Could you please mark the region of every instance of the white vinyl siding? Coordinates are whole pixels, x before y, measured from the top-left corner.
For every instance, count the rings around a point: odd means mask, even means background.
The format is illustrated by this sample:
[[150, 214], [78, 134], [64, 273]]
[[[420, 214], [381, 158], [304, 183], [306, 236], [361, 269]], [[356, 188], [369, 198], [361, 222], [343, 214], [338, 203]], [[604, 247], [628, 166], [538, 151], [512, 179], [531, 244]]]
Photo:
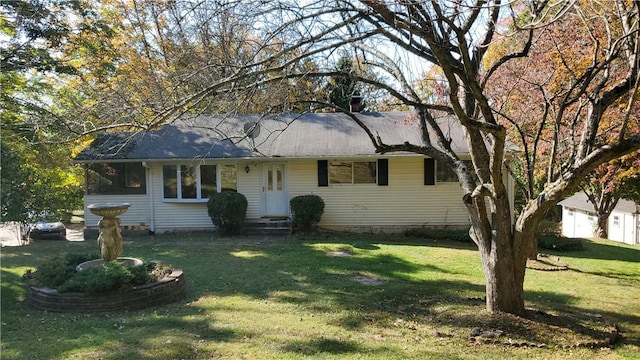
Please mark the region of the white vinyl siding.
[[163, 172], [163, 164], [151, 164], [152, 182], [152, 191], [154, 195], [154, 216], [155, 232], [162, 232], [172, 230], [183, 230], [213, 228], [213, 225], [207, 211], [207, 205], [206, 200], [195, 202], [177, 202], [167, 201], [163, 198], [164, 194]]
[[423, 158], [418, 156], [409, 157], [389, 157], [388, 172], [389, 186], [350, 186], [330, 185], [326, 187], [318, 187], [317, 168], [317, 160], [289, 160], [288, 165], [289, 191], [290, 197], [308, 194], [314, 194], [323, 198], [326, 206], [319, 226], [329, 228], [347, 228], [363, 230], [367, 227], [448, 226], [463, 226], [469, 224], [468, 215], [462, 203], [462, 191], [458, 183], [445, 183], [432, 186], [423, 186]]
[[633, 245], [638, 244], [638, 236], [637, 232], [640, 232], [640, 215], [636, 213], [636, 214], [618, 211], [614, 210], [610, 215], [608, 222], [608, 238], [611, 240]]
[[[155, 216], [155, 228], [157, 232], [161, 232], [169, 230], [184, 230], [213, 229], [214, 227], [207, 211], [207, 201], [203, 201], [194, 203], [186, 203], [166, 201], [162, 198], [163, 191], [162, 164], [154, 164], [152, 167], [153, 179], [153, 190], [155, 200], [154, 204]], [[246, 162], [234, 162], [229, 164], [236, 164], [238, 176], [238, 183], [237, 181], [238, 192], [244, 194], [248, 202], [247, 217], [248, 219], [261, 217], [261, 184], [260, 167]], [[246, 174], [245, 165], [249, 165], [250, 172]], [[219, 165], [224, 165], [228, 163], [214, 162]]]
[[[239, 164], [238, 169], [239, 176], [238, 191], [239, 192], [245, 195], [248, 203], [247, 214], [247, 219], [256, 219], [262, 217], [262, 168], [260, 164], [254, 163], [247, 163], [245, 164]], [[249, 168], [249, 173], [246, 173], [245, 168], [248, 164]]]
[[101, 217], [93, 214], [86, 207], [91, 204], [110, 203], [129, 203], [130, 206], [126, 213], [120, 216], [122, 226], [150, 226], [151, 216], [150, 218], [149, 203], [149, 199], [148, 195], [85, 195], [84, 221], [87, 228], [98, 228], [97, 224]]
[[[462, 191], [458, 183], [437, 183], [432, 186], [424, 186], [423, 156], [389, 156], [388, 161], [388, 186], [380, 186], [373, 184], [362, 184], [318, 186], [318, 176], [317, 159], [277, 160], [286, 164], [285, 181], [288, 198], [300, 195], [313, 194], [321, 196], [325, 203], [325, 210], [319, 225], [324, 228], [360, 231], [375, 231], [379, 228], [398, 229], [423, 226], [445, 226], [458, 227], [469, 225], [468, 215], [462, 203]], [[151, 225], [152, 217], [155, 231], [213, 229], [213, 225], [207, 213], [206, 201], [185, 203], [163, 200], [163, 163], [149, 163], [147, 195], [87, 195], [85, 204], [111, 202], [127, 202], [132, 205], [121, 218], [123, 226]], [[246, 197], [248, 202], [247, 219], [256, 219], [262, 217], [262, 164], [255, 161], [229, 161], [228, 164], [236, 164], [238, 171], [238, 191]], [[99, 219], [86, 211], [86, 225], [95, 227]], [[367, 158], [362, 161], [376, 161]], [[249, 172], [244, 171], [249, 164]], [[148, 199], [153, 195], [153, 203]]]
[[563, 207], [563, 212], [562, 235], [566, 237], [585, 238], [591, 238], [595, 236], [594, 232], [596, 223], [595, 217], [593, 213], [578, 209]]

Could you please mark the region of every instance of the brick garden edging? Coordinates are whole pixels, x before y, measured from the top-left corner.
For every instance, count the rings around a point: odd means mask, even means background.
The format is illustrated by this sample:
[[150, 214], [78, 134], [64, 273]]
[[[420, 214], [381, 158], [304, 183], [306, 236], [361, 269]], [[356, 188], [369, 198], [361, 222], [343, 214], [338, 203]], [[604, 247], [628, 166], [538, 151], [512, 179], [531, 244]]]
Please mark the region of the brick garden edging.
[[34, 308], [54, 312], [102, 312], [138, 310], [152, 306], [165, 304], [182, 299], [186, 293], [186, 283], [182, 269], [175, 269], [173, 272], [159, 281], [127, 289], [114, 291], [102, 294], [68, 293], [60, 293], [55, 289], [44, 287], [30, 287], [27, 292], [27, 303]]

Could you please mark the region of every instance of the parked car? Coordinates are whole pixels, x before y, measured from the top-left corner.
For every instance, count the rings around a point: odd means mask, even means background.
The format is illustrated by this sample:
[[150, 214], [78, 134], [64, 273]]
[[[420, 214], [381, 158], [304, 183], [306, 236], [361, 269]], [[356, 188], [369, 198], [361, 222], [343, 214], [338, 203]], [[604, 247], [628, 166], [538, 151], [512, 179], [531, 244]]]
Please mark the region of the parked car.
[[47, 239], [55, 239], [66, 240], [66, 226], [57, 218], [52, 214], [46, 213], [38, 216], [36, 218], [33, 222], [28, 225], [28, 237], [34, 240]]

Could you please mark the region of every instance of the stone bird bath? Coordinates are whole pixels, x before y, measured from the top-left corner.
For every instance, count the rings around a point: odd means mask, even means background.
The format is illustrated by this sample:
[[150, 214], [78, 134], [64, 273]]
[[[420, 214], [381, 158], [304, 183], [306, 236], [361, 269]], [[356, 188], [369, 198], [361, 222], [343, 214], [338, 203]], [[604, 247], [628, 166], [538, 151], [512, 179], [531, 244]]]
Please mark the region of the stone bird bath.
[[120, 220], [118, 216], [124, 214], [131, 205], [127, 203], [105, 203], [103, 204], [92, 204], [87, 207], [93, 214], [103, 217], [98, 223], [99, 229], [98, 245], [101, 251], [102, 259], [93, 260], [82, 263], [77, 266], [78, 271], [88, 268], [102, 265], [107, 262], [113, 261], [117, 261], [129, 267], [133, 267], [142, 265], [142, 260], [134, 258], [119, 257], [122, 253], [123, 249], [122, 242], [122, 236], [120, 230]]

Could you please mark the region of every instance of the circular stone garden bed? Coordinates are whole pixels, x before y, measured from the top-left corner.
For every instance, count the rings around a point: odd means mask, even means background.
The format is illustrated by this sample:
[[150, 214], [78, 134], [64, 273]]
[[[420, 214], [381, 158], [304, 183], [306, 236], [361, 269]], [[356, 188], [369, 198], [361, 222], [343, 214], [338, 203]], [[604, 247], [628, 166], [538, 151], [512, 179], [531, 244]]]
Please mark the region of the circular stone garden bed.
[[72, 292], [61, 293], [54, 289], [46, 287], [29, 287], [27, 294], [27, 303], [34, 308], [54, 312], [102, 312], [138, 310], [152, 306], [166, 304], [183, 298], [186, 293], [186, 282], [182, 270], [174, 269], [171, 273], [159, 280], [142, 285], [98, 294], [92, 294]]

